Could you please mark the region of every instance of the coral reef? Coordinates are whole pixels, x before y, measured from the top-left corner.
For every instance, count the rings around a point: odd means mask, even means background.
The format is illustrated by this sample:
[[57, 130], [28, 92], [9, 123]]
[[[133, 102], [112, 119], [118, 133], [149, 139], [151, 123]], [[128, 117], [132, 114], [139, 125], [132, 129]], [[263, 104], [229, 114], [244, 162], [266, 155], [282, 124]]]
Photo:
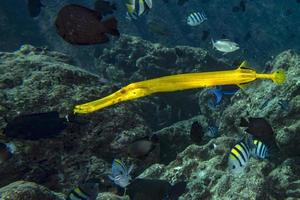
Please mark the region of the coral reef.
[[[237, 92], [232, 98], [215, 110], [211, 110], [207, 105], [207, 93], [206, 89], [181, 92], [174, 94], [159, 95], [117, 105], [83, 117], [88, 123], [82, 125], [72, 124], [60, 135], [55, 138], [31, 141], [2, 138], [3, 141], [15, 142], [18, 151], [10, 160], [0, 165], [0, 193], [9, 199], [25, 197], [29, 199], [41, 199], [40, 194], [46, 199], [64, 199], [63, 195], [78, 185], [80, 181], [96, 177], [106, 178], [113, 158], [127, 158], [126, 145], [135, 139], [154, 133], [160, 136], [160, 147], [150, 155], [146, 161], [131, 160], [135, 165], [134, 176], [165, 179], [173, 183], [183, 180], [187, 182], [188, 191], [180, 199], [300, 199], [299, 140], [299, 95], [300, 55], [292, 51], [284, 51], [266, 65], [266, 70], [270, 71], [279, 68], [285, 68], [287, 75], [287, 82], [280, 87], [268, 81], [261, 81], [250, 84], [246, 90]], [[170, 74], [192, 71], [207, 71], [227, 68], [226, 64], [222, 63], [201, 49], [181, 46], [170, 48], [144, 41], [135, 37], [123, 36], [112, 49], [104, 49], [97, 62], [96, 73], [91, 73], [74, 66], [72, 60], [66, 55], [43, 48], [37, 48], [27, 45], [22, 46], [20, 50], [10, 53], [0, 53], [0, 99], [1, 129], [5, 126], [4, 117], [10, 119], [21, 113], [38, 112], [57, 110], [63, 115], [69, 113], [75, 104], [96, 99], [116, 90], [121, 86], [115, 82], [126, 82], [144, 79], [165, 73]], [[229, 149], [246, 134], [239, 126], [239, 122], [242, 117], [264, 117], [272, 124], [280, 151], [269, 160], [251, 159], [244, 172], [238, 176], [231, 175], [226, 168]], [[215, 119], [219, 125], [220, 137], [210, 138], [206, 135], [200, 144], [194, 144], [189, 135], [191, 124], [195, 121], [199, 121], [203, 127], [207, 127], [211, 119]], [[99, 193], [98, 199], [129, 199], [109, 192]]]

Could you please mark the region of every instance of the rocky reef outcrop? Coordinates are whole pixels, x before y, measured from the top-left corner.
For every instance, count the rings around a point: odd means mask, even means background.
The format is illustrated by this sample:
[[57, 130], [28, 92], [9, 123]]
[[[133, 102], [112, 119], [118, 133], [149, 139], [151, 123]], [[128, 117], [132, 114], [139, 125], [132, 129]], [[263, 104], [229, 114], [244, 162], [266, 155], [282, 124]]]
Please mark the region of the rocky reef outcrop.
[[[299, 170], [300, 157], [298, 144], [300, 140], [298, 136], [299, 128], [299, 73], [300, 55], [292, 51], [287, 51], [280, 54], [266, 65], [266, 70], [270, 71], [279, 68], [285, 69], [287, 77], [286, 84], [279, 86], [268, 80], [258, 81], [250, 84], [246, 90], [237, 92], [233, 97], [213, 110], [207, 106], [207, 89], [180, 92], [175, 94], [157, 95], [113, 106], [82, 117], [87, 123], [81, 125], [72, 124], [60, 135], [54, 138], [32, 141], [1, 137], [1, 141], [16, 143], [17, 151], [11, 159], [0, 165], [0, 194], [11, 200], [13, 195], [19, 195], [18, 199], [40, 199], [40, 194], [46, 199], [64, 199], [64, 195], [81, 181], [90, 178], [106, 178], [113, 158], [128, 158], [126, 147], [133, 140], [154, 133], [160, 137], [160, 148], [156, 151], [152, 152], [148, 160], [129, 160], [135, 164], [133, 176], [164, 179], [171, 182], [186, 181], [188, 190], [180, 199], [300, 199], [299, 182], [300, 177]], [[74, 66], [72, 59], [63, 54], [46, 49], [25, 45], [18, 51], [10, 53], [0, 53], [0, 99], [1, 129], [6, 125], [4, 118], [11, 119], [19, 114], [57, 110], [63, 115], [71, 112], [74, 105], [107, 95], [130, 81], [143, 80], [157, 75], [181, 73], [191, 71], [204, 71], [230, 68], [208, 54], [205, 50], [181, 46], [169, 48], [132, 37], [121, 37], [115, 48], [105, 49], [101, 52], [94, 74]], [[251, 158], [244, 172], [238, 176], [234, 176], [227, 171], [228, 153], [231, 147], [246, 134], [239, 126], [240, 117], [265, 117], [271, 124], [274, 130], [276, 142], [280, 150], [273, 160], [260, 160]], [[219, 126], [219, 136], [211, 139], [207, 133], [201, 142], [196, 144], [189, 137], [192, 122], [198, 121], [206, 128], [213, 118]], [[127, 199], [107, 191], [99, 194], [98, 199]], [[187, 103], [193, 105], [189, 111]], [[159, 123], [154, 119], [165, 119]], [[177, 112], [172, 111], [178, 106]], [[180, 113], [185, 113], [183, 118]]]

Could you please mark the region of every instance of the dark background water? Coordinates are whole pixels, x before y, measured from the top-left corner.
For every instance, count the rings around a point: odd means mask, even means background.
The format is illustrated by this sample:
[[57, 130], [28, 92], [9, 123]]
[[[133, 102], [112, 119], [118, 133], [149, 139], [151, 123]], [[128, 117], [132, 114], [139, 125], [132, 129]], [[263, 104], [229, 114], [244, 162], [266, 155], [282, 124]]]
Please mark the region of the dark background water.
[[[282, 1], [284, 0], [267, 0], [263, 1], [245, 0], [245, 11], [233, 12], [233, 8], [239, 5], [240, 0], [224, 1], [226, 0], [190, 0], [183, 6], [178, 6], [175, 0], [170, 0], [167, 5], [161, 0], [155, 0], [153, 8], [149, 14], [134, 22], [130, 21], [125, 18], [126, 14], [126, 9], [123, 1], [116, 1], [118, 9], [115, 15], [119, 22], [119, 27], [121, 34], [127, 34], [137, 36], [153, 42], [158, 42], [168, 46], [183, 45], [187, 45], [206, 49], [217, 57], [232, 61], [237, 60], [248, 60], [256, 66], [261, 66], [273, 56], [287, 49], [292, 49], [299, 50], [300, 40], [298, 36], [300, 32], [300, 3], [296, 0]], [[78, 61], [78, 64], [86, 68], [92, 68], [97, 52], [102, 49], [114, 45], [113, 41], [104, 45], [97, 45], [86, 47], [73, 46], [66, 43], [56, 34], [53, 24], [56, 14], [63, 5], [70, 3], [76, 3], [90, 7], [93, 5], [93, 0], [46, 0], [42, 1], [46, 7], [43, 8], [39, 17], [35, 19], [29, 17], [26, 5], [26, 0], [1, 0], [0, 5], [0, 51], [12, 51], [17, 49], [23, 44], [31, 44], [37, 46], [46, 46], [51, 49], [61, 51], [68, 54]], [[241, 50], [224, 56], [220, 53], [212, 49], [211, 38], [215, 39], [226, 38], [236, 42], [240, 45]], [[195, 11], [204, 11], [209, 19], [198, 27], [191, 27], [186, 24], [186, 18], [190, 13]], [[149, 30], [149, 25], [153, 21], [164, 27], [168, 34], [162, 35], [154, 33]], [[209, 32], [209, 37], [204, 41], [202, 37], [205, 32]]]

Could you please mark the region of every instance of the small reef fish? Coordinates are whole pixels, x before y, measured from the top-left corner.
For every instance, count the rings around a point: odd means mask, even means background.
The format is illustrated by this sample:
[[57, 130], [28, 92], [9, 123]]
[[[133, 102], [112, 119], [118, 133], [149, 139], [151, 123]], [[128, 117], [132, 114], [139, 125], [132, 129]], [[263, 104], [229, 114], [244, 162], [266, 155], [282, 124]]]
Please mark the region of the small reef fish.
[[256, 139], [254, 139], [253, 142], [253, 146], [252, 155], [257, 158], [264, 159], [267, 157], [268, 157], [268, 147], [262, 142]]
[[208, 127], [208, 136], [212, 138], [215, 138], [219, 136], [219, 127], [213, 124], [210, 124]]
[[215, 101], [213, 102], [208, 102], [210, 107], [215, 107], [220, 104], [221, 101], [224, 95], [228, 95], [230, 96], [235, 94], [239, 89], [239, 87], [234, 85], [225, 85], [223, 86], [216, 86], [215, 88], [208, 90], [208, 93], [213, 94], [215, 97]]
[[0, 164], [1, 164], [10, 159], [16, 151], [16, 146], [12, 143], [4, 143], [0, 142]]
[[190, 136], [191, 140], [197, 144], [201, 143], [204, 135], [203, 129], [199, 122], [197, 121], [193, 122], [193, 123], [190, 130]]
[[30, 17], [34, 18], [39, 16], [40, 12], [41, 12], [41, 8], [45, 6], [41, 3], [41, 0], [27, 0], [27, 7]]
[[164, 180], [154, 179], [145, 179], [137, 178], [127, 187], [126, 194], [129, 195], [130, 199], [139, 200], [177, 200], [182, 194], [186, 192], [186, 182], [179, 182], [174, 185], [171, 185], [168, 181]]
[[117, 10], [116, 3], [112, 3], [108, 1], [104, 0], [96, 0], [94, 3], [94, 8], [95, 10], [100, 12], [103, 16], [111, 14], [113, 14], [113, 12]]
[[156, 147], [159, 143], [159, 139], [157, 135], [155, 134], [154, 133], [151, 137], [147, 136], [136, 140], [129, 144], [127, 149], [128, 151], [129, 156], [135, 158], [139, 159], [143, 159], [147, 157]]
[[230, 150], [230, 151], [228, 159], [228, 164], [229, 170], [233, 175], [239, 174], [243, 171], [246, 166], [251, 155], [252, 150], [250, 145], [249, 145], [248, 141], [242, 141], [238, 143]]
[[267, 143], [274, 140], [274, 132], [271, 125], [269, 123], [265, 118], [251, 118], [253, 117], [248, 118], [248, 120], [242, 117], [240, 122], [240, 126], [243, 127], [247, 127], [245, 130], [246, 132], [250, 134], [255, 138], [257, 138], [261, 140], [265, 143]]
[[99, 185], [100, 181], [92, 179], [90, 179], [83, 183], [79, 184], [79, 186], [72, 190], [67, 196], [66, 200], [96, 200], [97, 197], [99, 192]]
[[120, 34], [117, 28], [117, 21], [115, 17], [112, 17], [102, 21], [102, 17], [99, 12], [79, 5], [71, 4], [63, 7], [59, 12], [55, 21], [55, 25], [58, 33], [65, 41], [71, 44], [78, 45], [88, 45], [105, 43], [109, 41], [107, 34], [110, 34], [114, 36], [119, 36]]
[[118, 159], [114, 159], [112, 163], [112, 170], [111, 175], [108, 176], [110, 180], [114, 182], [114, 184], [115, 184], [123, 188], [125, 188], [130, 184], [131, 178], [130, 174], [133, 168], [133, 166], [132, 164], [129, 168], [129, 170], [126, 166], [122, 161]]
[[63, 118], [60, 117], [58, 112], [48, 112], [46, 113], [39, 113], [24, 115], [16, 116], [13, 120], [9, 121], [5, 128], [4, 128], [3, 132], [7, 137], [33, 140], [37, 140], [43, 138], [49, 138], [57, 135], [63, 131], [67, 127], [67, 123], [71, 121], [68, 115]]
[[205, 21], [207, 20], [207, 18], [203, 12], [202, 13], [200, 12], [194, 12], [190, 14], [187, 18], [187, 24], [191, 26], [197, 26], [201, 24]]
[[239, 45], [238, 44], [227, 39], [223, 39], [215, 41], [212, 39], [211, 39], [213, 47], [214, 48], [219, 51], [224, 53], [224, 54], [233, 52], [238, 50], [239, 49]]
[[147, 80], [138, 82], [132, 83], [122, 88], [114, 93], [107, 96], [98, 100], [75, 106], [74, 113], [90, 113], [103, 108], [122, 102], [142, 97], [156, 93], [165, 92], [170, 92], [190, 89], [207, 87], [211, 87], [221, 85], [238, 85], [239, 87], [243, 87], [243, 85], [254, 81], [257, 79], [271, 79], [274, 83], [279, 84], [283, 84], [285, 80], [285, 72], [281, 69], [277, 70], [272, 73], [268, 74], [264, 73], [261, 74], [252, 69], [247, 67], [247, 62], [244, 61], [236, 70], [218, 71], [210, 72], [190, 73], [166, 76]]
[[139, 16], [140, 16], [148, 12], [152, 7], [152, 0], [127, 0], [126, 6], [127, 8], [127, 12], [130, 14], [135, 13]]

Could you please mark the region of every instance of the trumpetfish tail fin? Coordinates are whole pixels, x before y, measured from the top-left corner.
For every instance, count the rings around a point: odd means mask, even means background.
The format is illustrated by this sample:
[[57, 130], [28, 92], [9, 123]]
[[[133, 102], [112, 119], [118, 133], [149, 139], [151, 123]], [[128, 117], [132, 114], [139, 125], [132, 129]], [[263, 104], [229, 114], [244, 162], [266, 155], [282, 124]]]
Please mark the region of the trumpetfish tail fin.
[[272, 78], [273, 82], [279, 85], [284, 83], [286, 78], [285, 73], [283, 69], [279, 69], [275, 71], [272, 73]]

